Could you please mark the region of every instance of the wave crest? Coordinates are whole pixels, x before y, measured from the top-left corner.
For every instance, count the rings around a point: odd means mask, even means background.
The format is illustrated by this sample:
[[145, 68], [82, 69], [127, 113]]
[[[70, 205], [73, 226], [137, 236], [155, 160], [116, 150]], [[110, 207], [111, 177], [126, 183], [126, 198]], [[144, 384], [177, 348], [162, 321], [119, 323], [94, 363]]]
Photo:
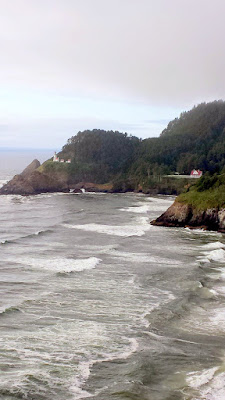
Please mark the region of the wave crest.
[[94, 257], [89, 257], [91, 258], [81, 259], [58, 258], [45, 259], [27, 258], [22, 258], [16, 261], [21, 264], [29, 266], [35, 269], [50, 271], [57, 273], [65, 273], [80, 272], [86, 270], [94, 269], [102, 260], [98, 258]]

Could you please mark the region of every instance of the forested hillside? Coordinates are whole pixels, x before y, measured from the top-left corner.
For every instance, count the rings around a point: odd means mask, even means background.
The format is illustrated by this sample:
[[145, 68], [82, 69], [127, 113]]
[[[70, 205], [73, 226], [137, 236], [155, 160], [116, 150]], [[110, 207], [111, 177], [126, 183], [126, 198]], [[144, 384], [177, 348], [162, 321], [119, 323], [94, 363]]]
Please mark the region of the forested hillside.
[[94, 182], [102, 183], [112, 179], [115, 175], [122, 174], [127, 174], [137, 156], [141, 141], [141, 140], [136, 137], [118, 132], [95, 129], [91, 131], [87, 129], [68, 139], [67, 143], [59, 154], [59, 156], [66, 159], [70, 158], [72, 159], [72, 163], [70, 167], [72, 173], [77, 174], [81, 180], [88, 179]]
[[218, 172], [222, 170], [225, 164], [225, 101], [215, 101], [211, 103], [203, 103], [194, 108], [190, 111], [184, 112], [177, 118], [170, 122], [167, 127], [161, 134], [159, 138], [145, 139], [142, 143], [140, 156], [135, 166], [136, 173], [140, 170], [146, 168], [146, 175], [158, 167], [159, 171], [172, 172], [176, 171], [182, 174], [189, 174], [193, 168], [203, 169], [203, 171]]
[[[125, 182], [133, 188], [142, 187], [146, 188], [158, 185], [164, 175], [176, 172], [188, 175], [193, 168], [213, 173], [223, 171], [225, 164], [225, 102], [221, 100], [208, 103], [202, 103], [191, 110], [183, 113], [177, 118], [170, 122], [159, 138], [151, 138], [143, 140], [133, 136], [118, 132], [95, 129], [81, 132], [70, 138], [59, 154], [62, 159], [72, 158], [72, 165], [65, 166], [55, 165], [54, 168], [63, 168], [68, 171], [70, 181], [89, 181], [99, 183], [114, 181], [118, 188]], [[51, 169], [54, 165], [46, 165], [47, 169]]]
[[[205, 177], [220, 173], [225, 173], [225, 101], [216, 101], [208, 104], [203, 103], [187, 112], [183, 112], [180, 117], [170, 122], [159, 138], [153, 138], [142, 140], [125, 133], [95, 129], [91, 131], [87, 130], [78, 133], [69, 139], [58, 155], [60, 159], [71, 159], [71, 163], [53, 162], [53, 159], [46, 161], [34, 172], [29, 182], [28, 177], [23, 183], [23, 176], [18, 177], [6, 187], [2, 189], [2, 193], [38, 193], [42, 191], [67, 190], [76, 186], [83, 187], [83, 183], [88, 183], [89, 188], [116, 192], [137, 190], [147, 193], [178, 194], [189, 190], [191, 184], [197, 181], [182, 177], [182, 174], [189, 175], [192, 169], [202, 169]], [[180, 178], [168, 176], [176, 172], [180, 173]], [[219, 181], [219, 186], [224, 184]], [[212, 181], [208, 179], [207, 184]]]

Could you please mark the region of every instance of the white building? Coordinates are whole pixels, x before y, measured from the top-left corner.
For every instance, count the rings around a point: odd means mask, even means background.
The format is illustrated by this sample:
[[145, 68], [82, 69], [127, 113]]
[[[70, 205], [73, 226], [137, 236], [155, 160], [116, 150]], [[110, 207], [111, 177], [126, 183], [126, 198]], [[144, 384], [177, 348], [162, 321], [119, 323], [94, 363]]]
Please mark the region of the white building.
[[59, 162], [59, 156], [58, 158], [56, 153], [55, 151], [53, 158], [53, 162]]
[[57, 155], [55, 151], [53, 158], [53, 162], [58, 162], [62, 163], [67, 162], [65, 163], [71, 163], [71, 159], [69, 159], [66, 161], [64, 159], [60, 159]]

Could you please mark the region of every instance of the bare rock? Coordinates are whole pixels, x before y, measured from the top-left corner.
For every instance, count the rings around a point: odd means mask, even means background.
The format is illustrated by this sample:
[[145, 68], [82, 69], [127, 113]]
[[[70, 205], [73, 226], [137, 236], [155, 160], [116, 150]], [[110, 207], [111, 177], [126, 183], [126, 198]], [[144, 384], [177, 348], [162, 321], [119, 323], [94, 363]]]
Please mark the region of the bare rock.
[[172, 226], [170, 227], [184, 226], [187, 224], [190, 219], [192, 215], [191, 211], [191, 207], [189, 205], [175, 201], [168, 209], [168, 210], [155, 220], [150, 222], [152, 225], [163, 226]]
[[22, 174], [14, 176], [11, 180], [0, 189], [0, 194], [7, 194], [30, 195], [37, 194], [45, 192], [51, 192], [68, 191], [69, 189], [66, 181], [56, 179], [56, 177], [43, 173], [34, 168], [34, 167], [39, 164], [35, 162], [30, 164], [23, 172]]
[[38, 168], [39, 168], [41, 164], [40, 163], [37, 159], [34, 159], [22, 172], [20, 175], [23, 177], [25, 177], [32, 173], [34, 171]]
[[218, 210], [217, 208], [213, 208], [205, 210], [199, 210], [194, 208], [190, 205], [185, 203], [180, 203], [179, 201], [175, 201], [168, 209], [168, 210], [155, 220], [151, 221], [152, 225], [160, 226], [175, 227], [180, 227], [199, 228], [209, 230], [214, 230], [218, 231], [225, 232], [225, 209]]
[[219, 229], [221, 232], [225, 232], [225, 208], [224, 208], [220, 210], [219, 209], [218, 215], [219, 225]]

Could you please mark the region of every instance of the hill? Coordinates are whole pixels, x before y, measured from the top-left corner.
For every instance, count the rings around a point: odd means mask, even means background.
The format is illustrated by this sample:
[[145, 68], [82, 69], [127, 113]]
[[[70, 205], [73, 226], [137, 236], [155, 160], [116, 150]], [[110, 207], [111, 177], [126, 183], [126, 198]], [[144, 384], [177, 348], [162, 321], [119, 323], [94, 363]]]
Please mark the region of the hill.
[[70, 166], [70, 179], [75, 182], [82, 180], [90, 181], [98, 183], [104, 183], [112, 179], [118, 174], [127, 174], [134, 160], [140, 144], [140, 139], [125, 133], [95, 129], [91, 131], [87, 129], [68, 139], [67, 143], [59, 154], [59, 157], [66, 159], [71, 158], [72, 162]]
[[[153, 138], [142, 140], [125, 133], [97, 129], [80, 132], [70, 138], [57, 155], [62, 159], [71, 159], [71, 164], [53, 162], [52, 159], [45, 162], [37, 171], [45, 176], [45, 182], [51, 180], [56, 182], [58, 187], [62, 187], [68, 190], [80, 182], [99, 184], [111, 183], [112, 191], [138, 190], [147, 193], [178, 194], [189, 189], [191, 181], [186, 179], [173, 179], [167, 176], [175, 172], [189, 175], [192, 169], [200, 169], [211, 174], [225, 172], [225, 102], [221, 100], [208, 103], [203, 103], [187, 112], [183, 112], [180, 116], [169, 123], [167, 127], [158, 138]], [[48, 185], [41, 184], [47, 190]], [[51, 185], [52, 190], [56, 185]], [[40, 176], [35, 173], [35, 177]]]
[[[80, 132], [70, 138], [59, 154], [60, 158], [66, 159], [71, 158], [70, 177], [73, 181], [90, 181], [100, 183], [104, 183], [110, 180], [129, 180], [136, 189], [140, 186], [146, 189], [158, 186], [164, 175], [176, 172], [183, 174], [189, 174], [192, 169], [199, 169], [213, 173], [222, 171], [225, 165], [225, 102], [221, 100], [208, 103], [202, 103], [188, 112], [184, 112], [177, 118], [170, 122], [159, 138], [151, 138], [143, 140], [119, 132], [107, 131], [97, 129]], [[175, 187], [178, 182], [174, 182]]]
[[153, 171], [156, 170], [166, 173], [176, 171], [182, 174], [189, 174], [193, 168], [213, 173], [222, 171], [225, 165], [225, 102], [221, 100], [208, 103], [202, 103], [188, 112], [184, 112], [177, 118], [170, 122], [167, 127], [161, 134], [159, 138], [151, 138], [142, 141], [140, 155], [133, 167], [133, 174], [140, 174], [140, 170], [145, 171], [145, 176], [153, 175]]

